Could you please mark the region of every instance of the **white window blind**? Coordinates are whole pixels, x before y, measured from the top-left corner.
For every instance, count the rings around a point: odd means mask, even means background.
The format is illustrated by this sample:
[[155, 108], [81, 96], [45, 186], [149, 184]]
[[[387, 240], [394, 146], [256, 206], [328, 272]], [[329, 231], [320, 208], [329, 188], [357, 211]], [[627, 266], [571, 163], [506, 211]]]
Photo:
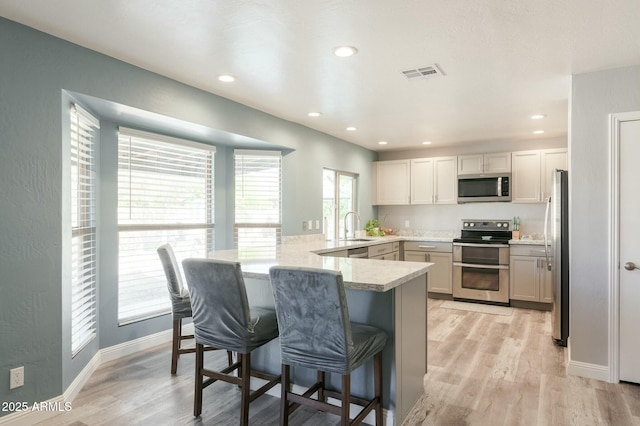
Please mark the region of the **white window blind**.
[[96, 154], [97, 131], [99, 127], [99, 121], [79, 106], [72, 105], [70, 112], [71, 219], [71, 338], [71, 351], [73, 357], [89, 342], [96, 336], [97, 310], [97, 244], [96, 224], [97, 184]]
[[215, 147], [207, 145], [121, 127], [119, 131], [118, 148], [118, 214], [119, 248], [118, 318], [120, 325], [164, 314], [170, 312], [170, 302], [164, 273], [156, 250], [161, 244], [171, 243], [179, 263], [186, 257], [205, 257], [214, 247], [214, 195], [213, 176]]
[[234, 232], [235, 246], [241, 256], [245, 258], [256, 258], [275, 255], [275, 249], [281, 238], [281, 171], [282, 160], [280, 151], [262, 151], [234, 150], [235, 172], [235, 221]]

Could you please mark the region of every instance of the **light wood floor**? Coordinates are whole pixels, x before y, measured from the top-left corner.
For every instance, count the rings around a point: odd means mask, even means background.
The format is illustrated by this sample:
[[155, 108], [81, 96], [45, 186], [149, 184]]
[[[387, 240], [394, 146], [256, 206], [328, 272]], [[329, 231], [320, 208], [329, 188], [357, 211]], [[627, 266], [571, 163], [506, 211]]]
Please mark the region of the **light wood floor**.
[[[428, 318], [428, 373], [425, 377], [425, 393], [405, 422], [405, 426], [426, 425], [612, 425], [640, 425], [640, 385], [614, 384], [568, 376], [565, 372], [566, 358], [565, 350], [552, 344], [550, 313], [515, 308], [512, 317], [440, 308], [442, 301], [430, 300]], [[236, 387], [225, 383], [217, 383], [204, 390], [203, 414], [199, 419], [192, 416], [194, 358], [190, 355], [181, 356], [177, 376], [169, 375], [170, 345], [164, 345], [100, 366], [73, 402], [73, 409], [43, 422], [45, 426], [62, 425], [237, 425], [239, 413], [239, 392]], [[279, 413], [279, 398], [265, 395], [252, 402], [250, 410], [250, 424], [255, 425], [277, 425]], [[291, 426], [330, 426], [339, 424], [338, 417], [301, 407], [291, 417]], [[207, 365], [213, 367], [224, 365], [226, 353], [210, 352], [205, 355]]]
[[566, 375], [567, 350], [554, 344], [551, 337], [551, 317], [549, 312], [521, 309], [514, 309], [511, 317], [439, 308], [443, 301], [430, 300], [428, 306], [428, 372], [424, 380], [425, 393], [404, 424], [408, 425], [534, 425], [547, 426], [574, 425], [578, 426], [595, 425], [640, 425], [640, 386], [628, 384], [614, 384]]

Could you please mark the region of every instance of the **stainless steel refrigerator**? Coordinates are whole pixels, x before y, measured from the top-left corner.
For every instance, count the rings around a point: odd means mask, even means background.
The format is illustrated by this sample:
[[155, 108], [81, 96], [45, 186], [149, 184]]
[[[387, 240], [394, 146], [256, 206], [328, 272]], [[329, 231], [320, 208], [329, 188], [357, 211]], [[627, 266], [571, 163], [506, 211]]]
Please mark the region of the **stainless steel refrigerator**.
[[563, 170], [554, 170], [553, 175], [553, 189], [552, 194], [548, 201], [545, 219], [545, 230], [544, 230], [547, 265], [552, 274], [554, 294], [554, 301], [552, 310], [553, 338], [556, 343], [561, 346], [567, 346], [567, 341], [569, 334], [569, 250], [568, 227], [568, 172]]

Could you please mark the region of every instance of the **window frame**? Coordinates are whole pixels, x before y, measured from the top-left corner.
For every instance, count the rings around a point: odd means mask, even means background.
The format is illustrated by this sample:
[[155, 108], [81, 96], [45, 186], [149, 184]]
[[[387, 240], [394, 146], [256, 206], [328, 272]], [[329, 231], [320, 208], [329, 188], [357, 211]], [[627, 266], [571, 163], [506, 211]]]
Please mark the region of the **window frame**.
[[100, 125], [99, 120], [79, 105], [72, 103], [70, 107], [69, 135], [70, 199], [70, 217], [71, 233], [70, 238], [71, 292], [70, 297], [71, 355], [72, 359], [83, 350], [97, 335], [98, 316], [97, 312], [98, 284], [98, 235], [97, 228], [98, 192], [97, 149]]
[[[166, 288], [166, 281], [161, 263], [154, 249], [165, 243], [172, 244], [178, 260], [185, 257], [196, 256], [204, 257], [215, 248], [215, 210], [214, 206], [215, 194], [215, 146], [184, 139], [119, 126], [118, 135], [118, 199], [117, 203], [118, 253], [119, 264], [118, 279], [118, 299], [117, 322], [121, 326], [165, 315], [171, 312], [171, 306]], [[133, 181], [144, 181], [142, 169], [150, 173], [155, 173], [153, 183], [149, 183], [148, 194], [160, 194], [167, 195], [171, 193], [170, 186], [171, 177], [181, 177], [181, 168], [187, 168], [187, 160], [183, 159], [173, 162], [167, 150], [183, 152], [185, 157], [197, 152], [205, 157], [203, 161], [204, 179], [205, 197], [202, 203], [204, 207], [204, 222], [182, 221], [180, 216], [172, 217], [168, 222], [166, 218], [153, 218], [152, 214], [142, 214], [144, 207], [133, 208]], [[124, 274], [123, 267], [132, 256], [124, 253], [130, 244], [125, 240], [137, 234], [148, 248], [141, 253], [140, 258], [146, 258], [147, 274], [157, 278], [158, 284], [125, 284], [125, 278], [131, 278], [131, 274]], [[135, 291], [154, 288], [153, 301], [146, 310], [138, 308], [138, 313], [128, 313], [132, 305], [123, 303], [123, 298]], [[185, 247], [181, 233], [203, 235], [203, 252]], [[137, 159], [135, 164], [131, 162], [134, 150], [140, 150], [143, 146], [148, 146], [149, 160]], [[128, 203], [129, 210], [135, 210], [134, 216], [123, 218], [121, 209]], [[121, 158], [128, 138], [128, 154], [129, 163], [125, 164], [126, 158]], [[164, 177], [166, 184], [162, 189], [157, 186], [159, 177]], [[145, 241], [147, 233], [155, 231], [158, 233]], [[131, 172], [134, 168], [138, 168], [139, 176], [134, 177]], [[121, 173], [125, 174], [128, 166], [129, 176], [121, 179]], [[153, 209], [156, 204], [150, 204], [146, 209]], [[171, 206], [161, 212], [171, 212]], [[154, 245], [152, 241], [154, 237], [158, 238]], [[155, 161], [150, 158], [157, 154]], [[184, 179], [178, 179], [182, 184]]]
[[[278, 150], [256, 150], [234, 149], [234, 247], [242, 258], [257, 258], [273, 256], [277, 245], [281, 243], [282, 229], [282, 152]], [[265, 165], [274, 164], [267, 159], [277, 159], [277, 176], [270, 174], [263, 176], [263, 180], [276, 179], [278, 183], [277, 198], [277, 220], [251, 221], [238, 221], [239, 217], [247, 213], [240, 211], [244, 203], [240, 202], [238, 198], [239, 187], [244, 184], [244, 177], [238, 176], [239, 166], [238, 161], [245, 158], [250, 159], [264, 159]], [[253, 237], [246, 238], [247, 245], [243, 246], [241, 239], [242, 231], [258, 231], [262, 230], [273, 230], [273, 235], [261, 238]], [[260, 201], [273, 204], [274, 198], [262, 197]]]

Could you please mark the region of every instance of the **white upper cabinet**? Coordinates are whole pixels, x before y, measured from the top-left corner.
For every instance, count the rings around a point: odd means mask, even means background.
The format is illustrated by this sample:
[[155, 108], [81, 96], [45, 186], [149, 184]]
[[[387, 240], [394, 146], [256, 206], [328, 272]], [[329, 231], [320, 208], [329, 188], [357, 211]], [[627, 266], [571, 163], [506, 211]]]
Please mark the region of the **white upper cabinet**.
[[411, 204], [433, 204], [434, 200], [434, 158], [411, 159]]
[[457, 163], [455, 155], [450, 157], [438, 157], [434, 158], [434, 200], [435, 204], [457, 204]]
[[511, 153], [509, 152], [503, 153], [479, 154], [458, 156], [458, 175], [467, 175], [487, 173], [511, 173]]
[[556, 149], [552, 150], [547, 150], [541, 151], [541, 170], [542, 168], [541, 185], [542, 197], [543, 201], [547, 200], [552, 194], [553, 173], [556, 169], [567, 170], [568, 164], [568, 157], [566, 149]]
[[520, 151], [512, 153], [513, 170], [512, 185], [512, 202], [517, 203], [540, 203], [545, 202], [551, 192], [553, 171], [557, 168], [562, 169], [566, 169], [567, 165], [567, 149], [552, 149], [550, 150]]
[[457, 204], [457, 184], [456, 157], [451, 157], [439, 157], [415, 159], [411, 160], [411, 204]]
[[396, 160], [394, 161], [381, 161], [373, 163], [373, 192], [372, 196], [374, 205], [405, 205], [410, 203], [410, 160]]

